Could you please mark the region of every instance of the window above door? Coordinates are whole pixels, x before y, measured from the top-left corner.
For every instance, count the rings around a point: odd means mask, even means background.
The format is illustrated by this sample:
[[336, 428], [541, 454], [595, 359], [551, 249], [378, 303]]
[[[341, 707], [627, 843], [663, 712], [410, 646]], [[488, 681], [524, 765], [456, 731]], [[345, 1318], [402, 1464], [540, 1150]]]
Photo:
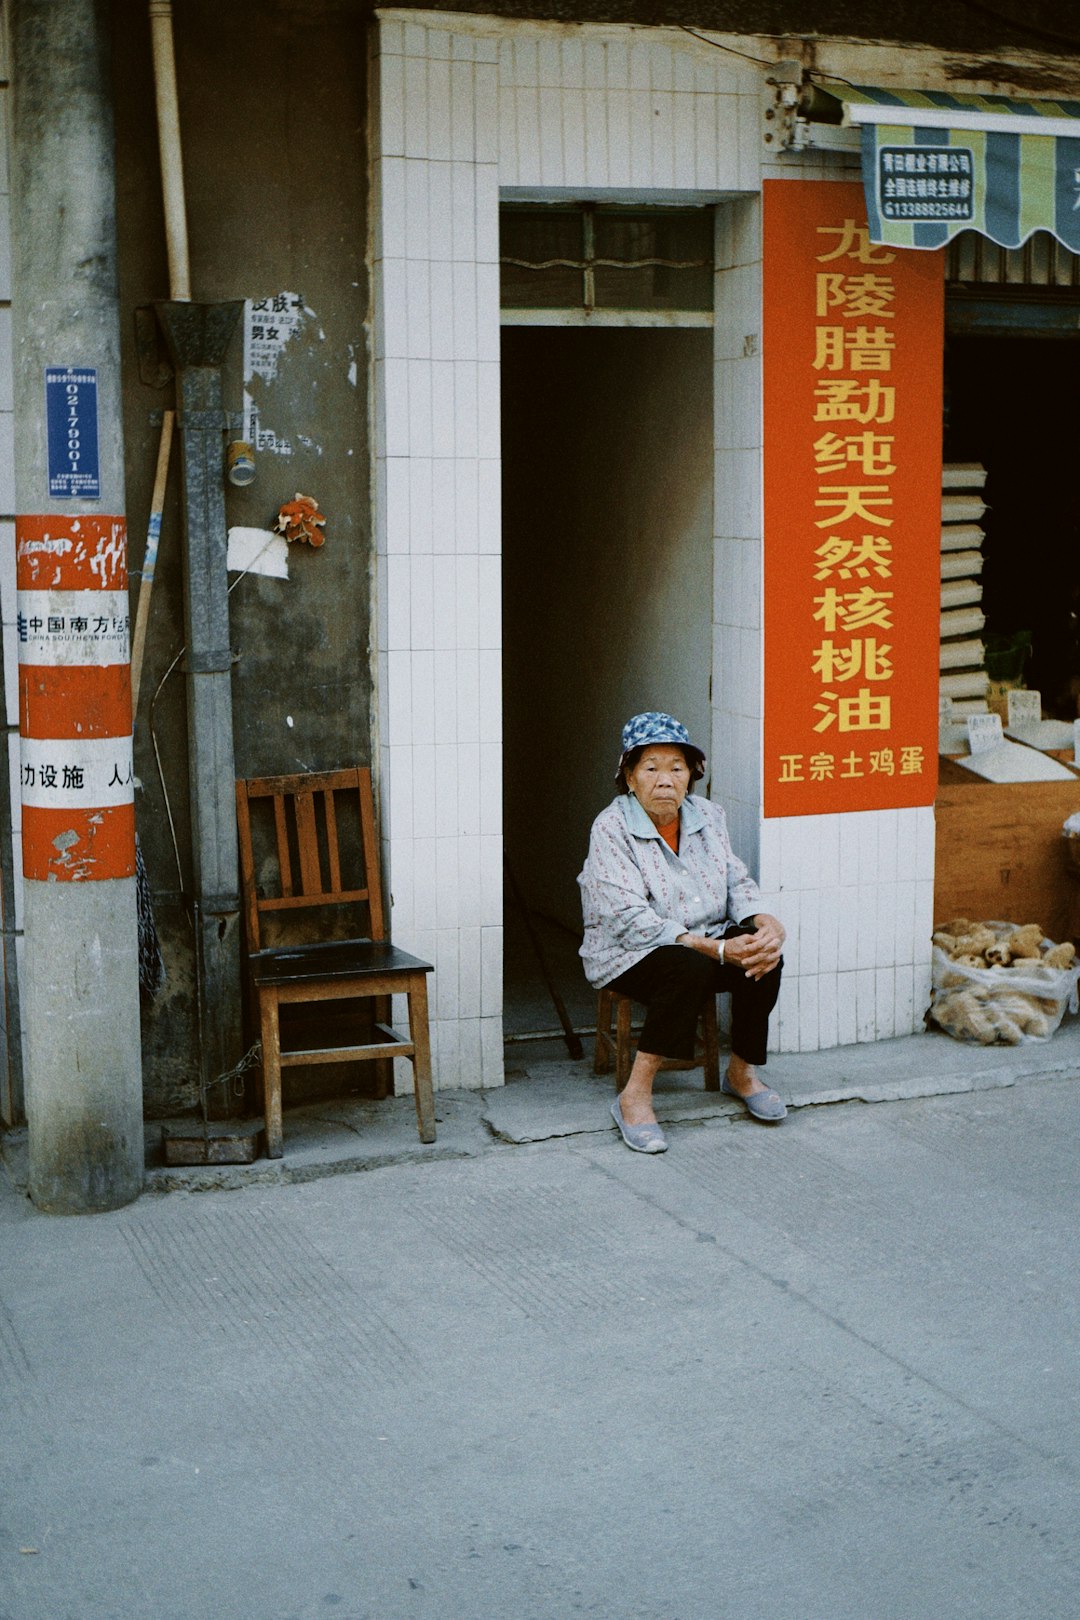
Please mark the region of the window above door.
[[714, 217], [712, 208], [645, 208], [587, 203], [549, 206], [504, 204], [500, 211], [501, 307], [504, 324], [709, 325], [713, 317]]

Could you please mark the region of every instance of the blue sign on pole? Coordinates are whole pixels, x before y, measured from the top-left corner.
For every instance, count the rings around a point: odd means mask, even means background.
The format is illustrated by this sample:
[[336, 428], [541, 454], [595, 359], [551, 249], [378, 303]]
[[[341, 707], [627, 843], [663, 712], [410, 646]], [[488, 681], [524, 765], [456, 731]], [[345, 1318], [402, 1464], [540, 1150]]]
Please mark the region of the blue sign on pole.
[[54, 499], [100, 499], [100, 478], [98, 437], [97, 368], [47, 367], [45, 373], [48, 480], [48, 495]]

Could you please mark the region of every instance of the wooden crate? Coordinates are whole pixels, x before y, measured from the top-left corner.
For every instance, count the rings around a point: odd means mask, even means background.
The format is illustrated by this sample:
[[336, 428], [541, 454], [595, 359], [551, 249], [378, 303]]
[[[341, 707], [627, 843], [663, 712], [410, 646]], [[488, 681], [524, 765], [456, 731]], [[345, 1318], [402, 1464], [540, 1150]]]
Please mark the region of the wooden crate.
[[1074, 883], [1066, 874], [1061, 826], [1069, 815], [1080, 810], [1080, 781], [994, 784], [982, 781], [945, 758], [940, 763], [936, 818], [935, 924], [963, 915], [972, 920], [1004, 919], [1019, 924], [1038, 921], [1052, 940], [1068, 939]]

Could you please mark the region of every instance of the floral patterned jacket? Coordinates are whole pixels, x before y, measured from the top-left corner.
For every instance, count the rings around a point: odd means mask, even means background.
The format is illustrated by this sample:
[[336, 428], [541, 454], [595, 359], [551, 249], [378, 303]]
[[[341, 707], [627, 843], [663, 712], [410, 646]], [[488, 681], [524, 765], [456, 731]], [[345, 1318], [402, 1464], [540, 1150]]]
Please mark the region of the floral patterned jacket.
[[710, 801], [687, 795], [680, 810], [679, 854], [675, 856], [635, 797], [628, 794], [617, 797], [593, 822], [587, 859], [578, 880], [582, 893], [585, 937], [580, 951], [587, 979], [599, 989], [658, 947], [674, 943], [684, 931], [719, 935], [729, 921], [742, 921], [756, 912], [761, 902], [760, 890], [732, 849], [722, 808]]

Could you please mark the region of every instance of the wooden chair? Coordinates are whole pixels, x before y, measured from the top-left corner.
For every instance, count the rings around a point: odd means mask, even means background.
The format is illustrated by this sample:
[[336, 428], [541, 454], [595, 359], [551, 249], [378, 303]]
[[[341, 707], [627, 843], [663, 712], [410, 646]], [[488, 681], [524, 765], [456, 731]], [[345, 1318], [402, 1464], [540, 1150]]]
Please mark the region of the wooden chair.
[[[282, 1066], [407, 1057], [413, 1065], [419, 1137], [425, 1144], [436, 1140], [426, 983], [433, 966], [394, 947], [386, 937], [370, 769], [363, 766], [342, 771], [238, 780], [236, 790], [242, 888], [251, 986], [261, 1028], [264, 1105], [268, 1157], [282, 1155], [281, 1070]], [[303, 1050], [281, 1050], [280, 1008], [305, 1003], [336, 1003], [372, 999], [372, 1039], [360, 1044], [306, 1046]], [[293, 942], [282, 938], [295, 911], [317, 910], [306, 931], [321, 934], [316, 942]], [[389, 1025], [390, 996], [396, 992], [407, 996], [409, 1035], [405, 1039]], [[367, 923], [362, 936], [335, 937], [353, 918]], [[351, 848], [346, 839], [350, 825], [359, 833]]]
[[[602, 988], [598, 994], [597, 1023], [593, 1070], [597, 1075], [607, 1073], [614, 1058], [616, 1089], [621, 1093], [629, 1077], [633, 1059], [631, 1033], [632, 999], [610, 988]], [[692, 1060], [663, 1060], [661, 1070], [688, 1069], [701, 1065], [704, 1072], [705, 1089], [715, 1091], [720, 1089], [718, 1028], [715, 996], [711, 995], [706, 999], [701, 1016], [701, 1053]], [[613, 1013], [615, 1022], [614, 1034], [612, 1030]]]

